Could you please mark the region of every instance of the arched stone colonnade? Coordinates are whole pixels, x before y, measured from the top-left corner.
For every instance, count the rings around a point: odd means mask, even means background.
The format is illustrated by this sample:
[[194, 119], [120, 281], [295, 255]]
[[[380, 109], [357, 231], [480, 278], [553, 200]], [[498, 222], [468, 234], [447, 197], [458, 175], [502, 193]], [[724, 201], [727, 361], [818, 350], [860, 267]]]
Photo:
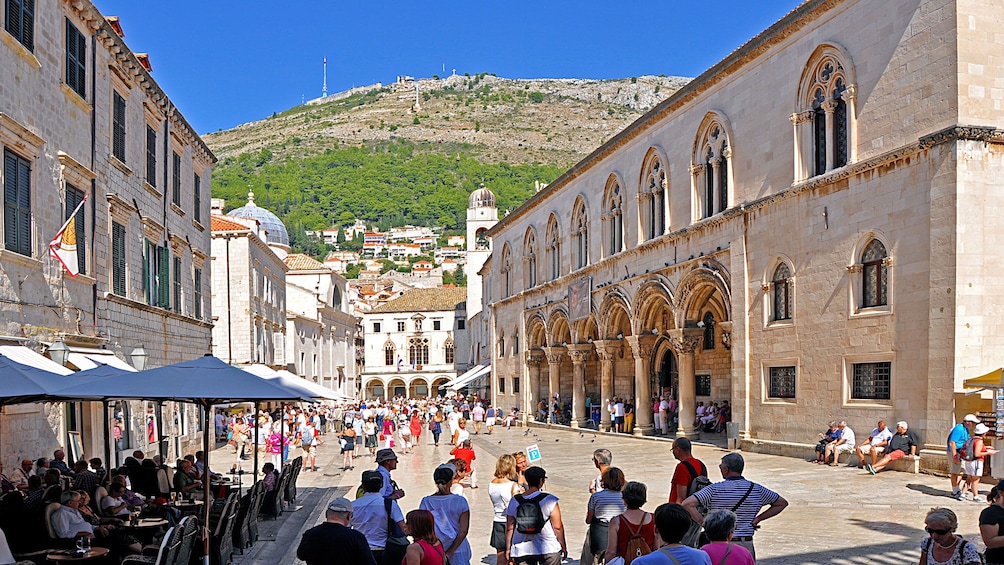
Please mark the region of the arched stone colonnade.
[[399, 396], [416, 399], [434, 398], [439, 396], [438, 388], [450, 381], [452, 377], [445, 375], [430, 376], [422, 375], [395, 374], [386, 376], [366, 378], [363, 383], [363, 399], [374, 399], [389, 400], [395, 396]]
[[570, 321], [565, 301], [525, 311], [522, 331], [527, 345], [514, 378], [525, 379], [520, 400], [531, 418], [540, 399], [558, 396], [562, 403], [571, 399], [571, 426], [586, 427], [589, 420], [586, 399], [599, 408], [602, 429], [610, 426], [610, 415], [605, 408], [607, 400], [616, 396], [633, 400], [635, 407], [635, 434], [644, 435], [653, 433], [652, 397], [667, 394], [678, 398], [681, 416], [678, 434], [694, 434], [693, 417], [699, 397], [704, 401], [731, 399], [731, 293], [728, 273], [720, 263], [710, 260], [681, 274], [677, 285], [667, 275], [655, 274], [632, 286], [604, 285], [592, 291], [593, 307], [587, 318]]

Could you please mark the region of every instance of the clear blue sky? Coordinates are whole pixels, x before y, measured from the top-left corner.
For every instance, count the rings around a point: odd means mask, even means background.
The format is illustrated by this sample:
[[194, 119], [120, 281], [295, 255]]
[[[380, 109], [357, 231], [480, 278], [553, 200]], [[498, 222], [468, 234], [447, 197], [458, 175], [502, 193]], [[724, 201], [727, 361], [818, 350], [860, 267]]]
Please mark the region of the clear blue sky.
[[92, 0], [105, 16], [120, 16], [127, 43], [134, 52], [149, 52], [154, 76], [198, 132], [206, 133], [262, 118], [321, 95], [322, 57], [327, 56], [328, 94], [355, 86], [393, 82], [398, 75], [428, 77], [455, 69], [460, 74], [486, 72], [509, 78], [620, 78], [650, 74], [696, 76], [800, 4], [802, 0], [638, 0], [627, 2], [588, 0], [511, 0], [505, 3], [487, 0], [404, 2], [397, 0], [294, 0], [283, 3], [261, 1], [175, 0], [166, 3], [143, 0]]

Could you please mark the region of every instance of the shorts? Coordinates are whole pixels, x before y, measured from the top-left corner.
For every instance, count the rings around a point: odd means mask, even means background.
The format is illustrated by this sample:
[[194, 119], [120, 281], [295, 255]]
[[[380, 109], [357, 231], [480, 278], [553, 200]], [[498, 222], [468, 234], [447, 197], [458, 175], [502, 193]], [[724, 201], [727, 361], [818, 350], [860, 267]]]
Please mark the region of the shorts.
[[493, 527], [490, 539], [490, 546], [499, 551], [504, 551], [506, 548], [506, 522], [493, 522]]
[[869, 454], [874, 449], [876, 454], [881, 454], [885, 451], [885, 447], [879, 447], [873, 446], [869, 444], [861, 447], [861, 452], [864, 454]]
[[494, 426], [496, 423], [496, 418], [494, 417], [488, 417], [486, 421], [486, 425], [489, 426]]
[[854, 450], [854, 446], [852, 444], [844, 443], [835, 447], [836, 452], [839, 453], [850, 452]]
[[615, 416], [614, 419], [614, 423], [617, 424], [624, 424], [625, 420], [625, 416]]
[[903, 459], [907, 454], [903, 451], [898, 449], [891, 452], [886, 455], [890, 461], [894, 461], [899, 459]]
[[301, 447], [304, 453], [311, 456], [316, 454], [316, 446], [314, 445], [301, 445]]
[[962, 474], [963, 468], [963, 462], [961, 459], [957, 461], [949, 455], [949, 473], [953, 475]]
[[976, 477], [978, 478], [983, 476], [984, 466], [984, 461], [977, 459], [978, 460], [967, 461], [963, 461], [962, 465], [966, 475], [970, 477]]
[[342, 447], [341, 449], [341, 453], [350, 452], [354, 451], [355, 447], [355, 442], [353, 441], [346, 441]]

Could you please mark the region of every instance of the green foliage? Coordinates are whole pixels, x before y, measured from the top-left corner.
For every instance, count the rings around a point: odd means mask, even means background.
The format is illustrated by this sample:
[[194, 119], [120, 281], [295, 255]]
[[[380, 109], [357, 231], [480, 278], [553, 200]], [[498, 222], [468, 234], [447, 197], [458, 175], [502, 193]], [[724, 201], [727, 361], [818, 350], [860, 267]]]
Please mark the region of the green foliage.
[[349, 279], [357, 279], [360, 271], [362, 267], [361, 264], [355, 263], [351, 263], [346, 266], [346, 271], [344, 274], [345, 277]]
[[637, 82], [637, 77], [631, 77], [631, 79], [630, 79], [632, 84], [636, 84]]
[[533, 103], [541, 103], [544, 98], [544, 94], [538, 91], [534, 91], [529, 93], [529, 97]]
[[654, 89], [655, 94], [660, 92], [660, 85], [656, 85]]
[[419, 117], [417, 116], [415, 116], [413, 120], [413, 124], [418, 125], [421, 123]]
[[[461, 230], [465, 223], [468, 195], [483, 183], [496, 194], [499, 210], [515, 209], [532, 194], [534, 181], [551, 182], [565, 169], [558, 166], [487, 163], [465, 156], [463, 146], [442, 147], [429, 143], [420, 144], [400, 140], [377, 142], [364, 146], [339, 146], [312, 157], [273, 159], [259, 166], [260, 154], [252, 153], [223, 159], [213, 171], [213, 197], [226, 199], [230, 206], [243, 204], [249, 187], [254, 187], [257, 204], [273, 212], [286, 224], [294, 251], [322, 258], [328, 247], [315, 239], [303, 236], [304, 230], [320, 230], [335, 225], [349, 225], [356, 217], [383, 230], [406, 224]], [[361, 237], [341, 245], [342, 249], [357, 251], [363, 246]]]
[[397, 270], [398, 266], [395, 262], [389, 259], [381, 259], [380, 262], [382, 266], [380, 270], [381, 274], [384, 274], [391, 271]]

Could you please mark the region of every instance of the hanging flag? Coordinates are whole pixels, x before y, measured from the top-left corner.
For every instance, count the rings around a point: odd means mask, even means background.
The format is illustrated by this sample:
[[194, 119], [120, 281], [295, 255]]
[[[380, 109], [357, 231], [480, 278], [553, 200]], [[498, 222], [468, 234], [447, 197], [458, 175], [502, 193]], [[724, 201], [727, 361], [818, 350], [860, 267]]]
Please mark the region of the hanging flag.
[[403, 364], [403, 359], [399, 356], [398, 355], [397, 370], [399, 372], [400, 372]]
[[67, 272], [72, 277], [76, 277], [80, 272], [77, 257], [77, 247], [75, 221], [76, 214], [82, 207], [88, 196], [86, 193], [84, 197], [80, 202], [52, 240], [49, 245], [50, 255], [61, 263]]

